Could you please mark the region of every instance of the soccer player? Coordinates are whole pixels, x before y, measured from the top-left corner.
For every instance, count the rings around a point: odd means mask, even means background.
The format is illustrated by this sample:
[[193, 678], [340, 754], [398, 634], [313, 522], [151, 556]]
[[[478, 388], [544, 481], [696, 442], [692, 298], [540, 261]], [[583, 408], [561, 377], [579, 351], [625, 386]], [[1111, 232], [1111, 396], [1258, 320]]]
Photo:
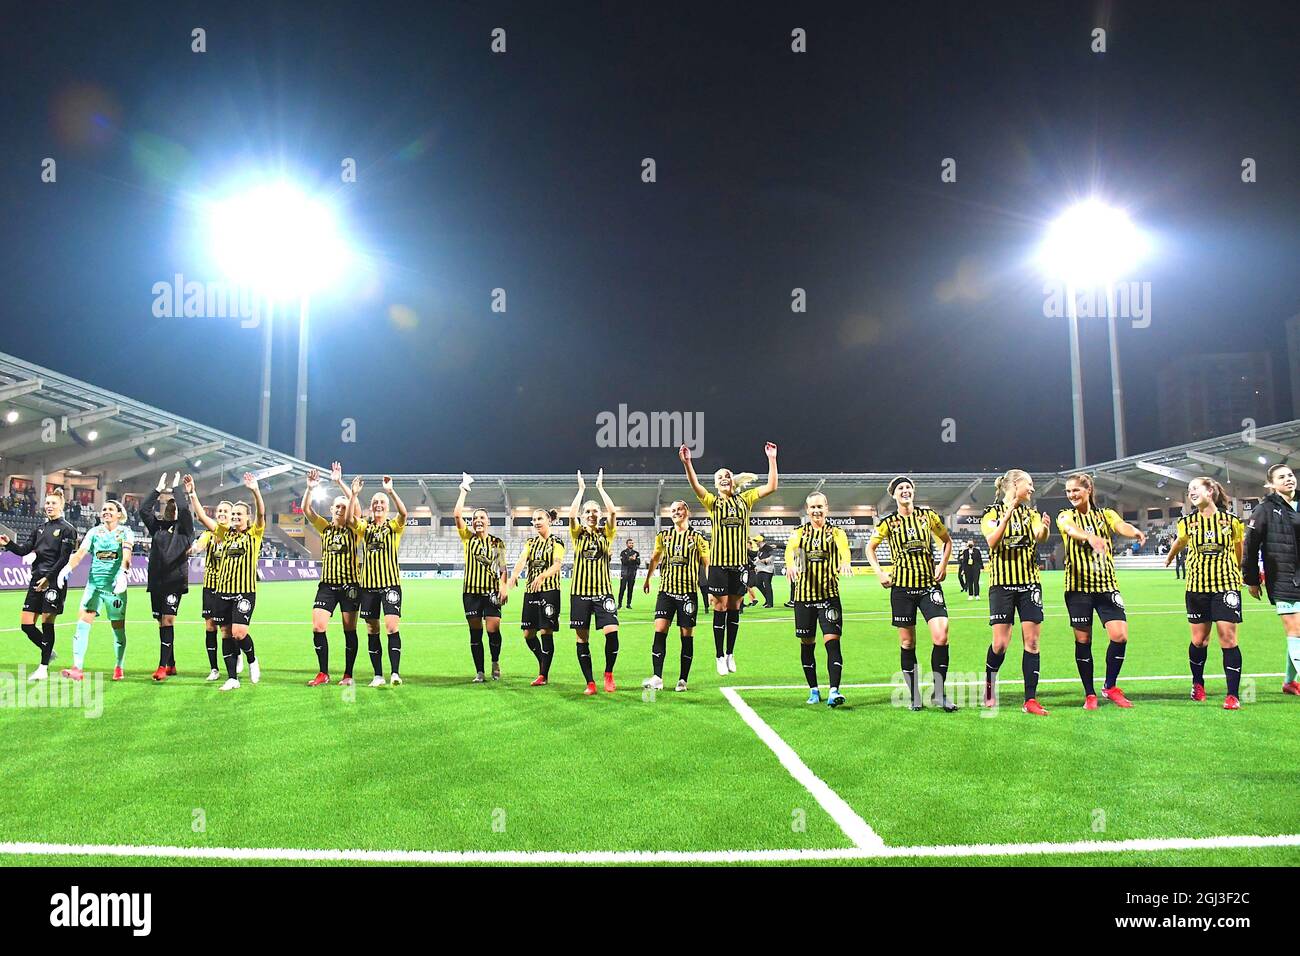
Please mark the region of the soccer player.
[[[151, 678], [159, 682], [177, 674], [174, 647], [175, 620], [183, 597], [189, 590], [188, 554], [194, 538], [193, 519], [187, 503], [174, 493], [181, 480], [177, 471], [168, 487], [166, 472], [162, 474], [156, 487], [141, 506], [140, 513], [142, 521], [152, 537], [147, 573], [147, 585], [151, 600], [152, 613], [159, 626], [160, 651], [159, 664]], [[155, 512], [160, 496], [167, 491], [172, 497], [165, 503], [161, 520]]]
[[241, 650], [248, 659], [251, 683], [260, 682], [260, 668], [248, 630], [256, 604], [257, 563], [265, 531], [265, 506], [255, 475], [245, 472], [241, 483], [252, 493], [254, 507], [243, 501], [232, 504], [230, 526], [222, 526], [207, 515], [197, 497], [192, 480], [188, 475], [182, 480], [193, 512], [223, 546], [214, 604], [214, 619], [222, 632], [222, 654], [226, 667], [227, 679], [219, 690], [230, 691], [241, 688], [237, 670]]
[[828, 499], [823, 493], [815, 492], [806, 498], [806, 508], [809, 520], [799, 526], [787, 542], [785, 558], [793, 593], [795, 633], [801, 644], [802, 663], [810, 690], [807, 704], [821, 703], [816, 667], [816, 635], [819, 624], [823, 635], [830, 684], [827, 703], [831, 709], [840, 706], [845, 700], [839, 690], [843, 665], [841, 648], [842, 614], [838, 580], [840, 573], [851, 573], [851, 553], [844, 529], [828, 524]]
[[[918, 609], [923, 615], [932, 640], [931, 663], [933, 685], [931, 703], [947, 712], [956, 711], [956, 705], [946, 696], [945, 683], [949, 664], [948, 613], [942, 587], [953, 546], [952, 539], [941, 518], [930, 508], [916, 505], [914, 483], [905, 475], [890, 480], [887, 491], [896, 503], [896, 511], [877, 521], [867, 548], [867, 556], [883, 587], [889, 590], [893, 622], [899, 633], [901, 666], [908, 689], [911, 710], [918, 711], [923, 708], [917, 664], [916, 641], [916, 622]], [[892, 566], [889, 572], [882, 571], [875, 550], [886, 539], [889, 544]], [[934, 538], [942, 542], [942, 553], [937, 565], [934, 558]]]
[[773, 597], [772, 582], [775, 560], [775, 550], [772, 545], [765, 540], [762, 534], [754, 536], [751, 542], [755, 549], [754, 566], [754, 585], [764, 597], [764, 608], [773, 608]]
[[604, 691], [611, 694], [616, 690], [613, 673], [619, 647], [617, 606], [612, 593], [610, 574], [611, 547], [616, 534], [616, 506], [603, 489], [603, 469], [598, 472], [596, 488], [606, 508], [605, 525], [601, 527], [601, 506], [594, 501], [581, 502], [586, 487], [581, 472], [577, 472], [578, 490], [569, 510], [569, 528], [574, 550], [574, 562], [570, 602], [570, 628], [575, 631], [577, 656], [587, 685], [584, 695], [596, 694], [589, 641], [589, 631], [592, 618], [605, 635], [605, 656]]
[[[213, 532], [205, 530], [190, 549], [190, 556], [204, 555], [205, 563], [202, 596], [202, 615], [205, 625], [205, 646], [211, 670], [206, 680], [213, 683], [221, 678], [218, 666], [218, 626], [215, 619], [217, 600], [217, 590], [223, 546], [222, 542]], [[215, 506], [214, 517], [217, 525], [229, 527], [233, 503], [223, 499]], [[243, 672], [245, 664], [245, 656], [241, 655], [237, 661], [237, 676]], [[182, 478], [187, 494], [192, 482], [192, 477], [187, 485]]]
[[621, 608], [624, 603], [624, 596], [626, 593], [626, 608], [631, 609], [631, 602], [635, 587], [636, 574], [641, 562], [640, 553], [636, 550], [634, 539], [628, 538], [626, 542], [626, 547], [620, 554], [621, 575], [618, 602]]
[[313, 467], [308, 475], [301, 506], [307, 520], [320, 536], [322, 552], [322, 568], [312, 612], [312, 639], [318, 662], [318, 673], [306, 686], [320, 686], [329, 683], [329, 653], [327, 629], [336, 607], [339, 611], [344, 634], [346, 659], [343, 681], [350, 685], [353, 665], [358, 652], [357, 624], [360, 599], [357, 553], [358, 535], [353, 507], [358, 489], [358, 479], [354, 479], [347, 496], [335, 496], [331, 506], [331, 519], [327, 521], [313, 509], [312, 499], [320, 482], [320, 472]]
[[471, 683], [484, 683], [486, 679], [484, 668], [483, 630], [487, 629], [492, 665], [492, 681], [500, 680], [501, 674], [499, 660], [502, 644], [500, 629], [501, 604], [506, 600], [505, 542], [489, 532], [490, 520], [486, 509], [474, 509], [468, 525], [463, 518], [463, 510], [473, 479], [465, 474], [453, 513], [460, 538], [464, 545], [465, 564], [463, 605], [469, 628], [471, 649], [476, 675]]
[[521, 612], [521, 626], [527, 646], [537, 659], [540, 672], [530, 686], [546, 686], [555, 651], [554, 634], [559, 627], [560, 607], [560, 584], [565, 547], [559, 536], [552, 533], [551, 526], [558, 516], [556, 510], [534, 509], [531, 521], [535, 534], [527, 540], [507, 585], [507, 592], [515, 586], [523, 572], [527, 572], [528, 582]]
[[747, 564], [751, 509], [757, 501], [775, 492], [778, 486], [777, 446], [769, 441], [764, 448], [769, 463], [767, 482], [759, 488], [744, 490], [757, 477], [751, 474], [734, 475], [728, 468], [718, 469], [713, 476], [716, 493], [707, 491], [700, 483], [694, 469], [689, 448], [683, 444], [679, 450], [679, 457], [684, 466], [687, 479], [701, 504], [709, 513], [711, 521], [711, 560], [706, 583], [713, 607], [713, 625], [717, 670], [720, 676], [736, 672], [734, 651], [738, 635], [741, 602], [746, 592], [744, 573]]
[[1092, 633], [1094, 613], [1100, 619], [1109, 639], [1103, 695], [1118, 707], [1127, 708], [1132, 706], [1116, 683], [1125, 657], [1128, 632], [1123, 599], [1117, 587], [1113, 556], [1113, 536], [1117, 534], [1146, 543], [1146, 534], [1124, 521], [1113, 509], [1097, 508], [1092, 478], [1084, 473], [1076, 473], [1066, 478], [1066, 495], [1072, 507], [1059, 512], [1056, 522], [1065, 543], [1065, 602], [1075, 637], [1076, 663], [1085, 693], [1084, 710], [1096, 710], [1098, 706], [1093, 674]]
[[704, 536], [689, 527], [689, 510], [683, 500], [671, 502], [670, 510], [674, 528], [657, 533], [643, 588], [648, 595], [655, 570], [661, 566], [659, 595], [656, 602], [652, 658], [653, 676], [643, 681], [643, 688], [663, 689], [662, 677], [667, 644], [667, 632], [675, 617], [680, 632], [681, 642], [679, 679], [675, 688], [676, 692], [686, 692], [693, 653], [693, 637], [697, 608], [696, 597], [702, 569], [707, 573], [709, 561], [709, 545]]
[[[381, 490], [371, 497], [367, 519], [355, 521], [354, 526], [363, 544], [363, 560], [360, 578], [361, 591], [360, 614], [366, 623], [368, 632], [368, 651], [375, 674], [370, 687], [383, 686], [383, 650], [380, 633], [381, 616], [387, 638], [390, 667], [390, 683], [401, 686], [400, 665], [402, 645], [400, 630], [402, 607], [401, 573], [398, 557], [408, 513], [403, 502], [396, 492], [390, 476], [383, 476]], [[352, 684], [351, 669], [355, 653], [352, 649], [342, 684]], [[353, 484], [358, 494], [364, 484], [358, 477]], [[397, 517], [390, 517], [390, 505], [396, 507]]]
[[1242, 570], [1244, 582], [1256, 601], [1261, 598], [1260, 559], [1262, 554], [1264, 565], [1264, 587], [1281, 620], [1286, 638], [1285, 682], [1282, 687], [1283, 694], [1300, 695], [1300, 587], [1296, 580], [1300, 559], [1297, 554], [1297, 530], [1300, 526], [1296, 493], [1297, 481], [1293, 470], [1285, 464], [1274, 464], [1268, 468], [1265, 487], [1269, 492], [1256, 508], [1247, 524]]
[[1022, 470], [1012, 469], [997, 479], [995, 485], [996, 501], [984, 513], [981, 520], [981, 530], [989, 546], [990, 581], [989, 598], [992, 641], [987, 653], [984, 702], [986, 707], [997, 706], [997, 674], [1005, 658], [1015, 617], [1019, 615], [1023, 642], [1022, 671], [1024, 679], [1024, 712], [1041, 716], [1049, 713], [1035, 700], [1040, 667], [1039, 638], [1044, 615], [1036, 545], [1047, 540], [1050, 530], [1049, 517], [1030, 508], [1034, 487], [1031, 476]]
[[[65, 499], [61, 487], [44, 497], [45, 522], [31, 531], [25, 544], [10, 540], [6, 535], [0, 535], [0, 546], [20, 557], [35, 552], [29, 587], [23, 604], [20, 621], [23, 632], [40, 652], [40, 663], [30, 676], [29, 681], [47, 680], [48, 666], [54, 655], [55, 620], [62, 613], [66, 597], [66, 582], [59, 584], [60, 573], [76, 550], [78, 535], [75, 527], [64, 518]], [[38, 615], [42, 621], [39, 629], [36, 624]]]
[[1204, 674], [1211, 628], [1216, 628], [1222, 653], [1227, 689], [1223, 707], [1228, 710], [1240, 710], [1239, 691], [1243, 657], [1237, 641], [1237, 629], [1242, 620], [1240, 589], [1242, 582], [1241, 566], [1244, 550], [1244, 524], [1229, 511], [1226, 493], [1218, 482], [1208, 477], [1197, 477], [1188, 484], [1187, 500], [1195, 510], [1178, 521], [1175, 541], [1166, 557], [1166, 568], [1184, 548], [1188, 552], [1185, 601], [1191, 636], [1189, 659], [1192, 675], [1191, 700], [1205, 701]]
[[63, 589], [71, 572], [88, 553], [93, 555], [87, 583], [80, 604], [80, 612], [73, 643], [73, 666], [62, 671], [63, 677], [81, 681], [84, 676], [83, 665], [92, 624], [100, 611], [104, 610], [114, 632], [115, 652], [115, 667], [112, 677], [114, 681], [122, 680], [126, 646], [125, 620], [127, 600], [126, 590], [134, 540], [134, 533], [123, 524], [126, 515], [123, 507], [117, 500], [108, 500], [101, 509], [100, 523], [88, 532], [78, 549], [57, 575], [57, 585]]

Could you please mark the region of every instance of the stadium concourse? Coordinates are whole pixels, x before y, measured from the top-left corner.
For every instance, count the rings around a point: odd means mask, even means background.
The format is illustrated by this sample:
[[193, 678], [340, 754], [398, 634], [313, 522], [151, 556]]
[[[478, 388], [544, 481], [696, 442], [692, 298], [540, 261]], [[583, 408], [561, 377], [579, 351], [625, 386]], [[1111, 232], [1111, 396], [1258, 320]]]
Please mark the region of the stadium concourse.
[[[319, 556], [319, 538], [307, 533], [298, 504], [311, 463], [8, 355], [0, 354], [0, 530], [14, 537], [34, 528], [39, 514], [38, 488], [64, 488], [72, 521], [83, 530], [95, 524], [98, 506], [111, 497], [124, 501], [143, 551], [149, 543], [133, 512], [164, 471], [193, 474], [200, 499], [212, 502], [226, 489], [236, 494], [243, 471], [258, 474], [269, 511], [265, 557], [309, 562]], [[1182, 512], [1182, 487], [1197, 474], [1218, 478], [1232, 497], [1234, 512], [1243, 516], [1261, 495], [1267, 464], [1292, 458], [1300, 447], [1300, 420], [1090, 465], [1102, 499], [1150, 535], [1144, 553], [1121, 555], [1120, 565], [1156, 565], [1170, 527]], [[885, 486], [908, 462], [888, 471], [850, 474], [782, 474], [780, 488], [753, 513], [754, 532], [779, 545], [800, 522], [805, 497], [817, 489], [828, 496], [833, 521], [846, 529], [856, 563], [865, 567], [865, 548], [876, 516], [893, 509]], [[451, 514], [461, 478], [459, 474], [408, 474], [391, 476], [411, 511], [400, 557], [404, 572], [414, 577], [457, 574], [461, 551]], [[477, 474], [470, 503], [488, 509], [495, 531], [511, 543], [527, 537], [534, 508], [563, 509], [575, 490], [574, 475]], [[667, 505], [680, 497], [694, 509], [696, 526], [707, 527], [681, 471], [658, 475], [608, 475], [605, 485], [619, 507], [619, 551], [628, 537], [647, 558], [656, 530], [668, 524]], [[913, 473], [918, 503], [937, 510], [961, 546], [967, 540], [978, 541], [979, 514], [992, 501], [995, 473]], [[1034, 473], [1037, 506], [1051, 514], [1064, 505], [1063, 485], [1068, 471]], [[1060, 538], [1054, 534], [1040, 556], [1046, 565], [1060, 567]], [[26, 587], [16, 574], [5, 573], [2, 587]], [[380, 475], [361, 470], [369, 485], [377, 486]], [[676, 456], [665, 449], [666, 464]]]

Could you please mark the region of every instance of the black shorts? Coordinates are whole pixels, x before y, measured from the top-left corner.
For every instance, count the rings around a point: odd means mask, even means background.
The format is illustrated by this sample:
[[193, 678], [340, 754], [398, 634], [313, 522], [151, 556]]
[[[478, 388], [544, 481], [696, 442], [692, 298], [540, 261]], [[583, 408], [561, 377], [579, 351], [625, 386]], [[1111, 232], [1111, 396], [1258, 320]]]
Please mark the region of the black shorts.
[[814, 637], [819, 625], [823, 634], [842, 635], [843, 630], [841, 602], [838, 596], [824, 601], [808, 602], [796, 601], [794, 609], [795, 633], [800, 639]]
[[1240, 591], [1233, 590], [1224, 592], [1186, 592], [1185, 601], [1188, 623], [1224, 622], [1242, 623], [1242, 607]]
[[559, 588], [545, 591], [525, 593], [521, 616], [521, 628], [525, 630], [544, 630], [553, 632], [559, 629], [561, 594]]
[[1041, 586], [1037, 584], [1031, 585], [996, 585], [989, 588], [990, 625], [1013, 623], [1016, 616], [1024, 623], [1043, 623], [1044, 617]]
[[28, 587], [21, 611], [27, 613], [42, 614], [51, 613], [56, 615], [62, 613], [67, 593], [67, 585], [62, 588], [52, 587], [38, 589], [34, 587]]
[[602, 629], [608, 625], [618, 625], [617, 603], [612, 595], [594, 597], [570, 596], [570, 629], [588, 629], [594, 615], [596, 629]]
[[716, 596], [725, 595], [731, 595], [738, 596], [746, 593], [745, 568], [734, 568], [709, 566], [705, 588], [708, 594]]
[[184, 592], [173, 590], [149, 591], [151, 603], [152, 615], [155, 619], [159, 619], [163, 616], [174, 616], [178, 613], [181, 602], [184, 596]]
[[905, 588], [895, 585], [890, 587], [890, 598], [893, 627], [914, 627], [916, 623], [918, 608], [927, 622], [936, 617], [947, 617], [948, 612], [942, 588], [938, 583], [926, 588]]
[[670, 627], [675, 619], [680, 628], [690, 629], [696, 627], [698, 604], [694, 593], [679, 595], [660, 591], [656, 600], [655, 615], [655, 621], [665, 620]]
[[205, 620], [211, 620], [215, 618], [217, 605], [219, 601], [217, 593], [211, 588], [205, 586], [202, 589], [202, 618]]
[[330, 584], [319, 582], [313, 608], [326, 610], [331, 616], [337, 607], [342, 613], [354, 613], [358, 611], [360, 604], [360, 587], [356, 584]]
[[490, 594], [479, 594], [463, 593], [463, 605], [466, 618], [475, 617], [485, 618], [490, 617], [499, 618], [501, 614], [501, 608], [498, 594], [494, 592]]
[[1066, 591], [1064, 597], [1072, 628], [1091, 631], [1095, 612], [1104, 626], [1112, 621], [1126, 621], [1123, 599], [1119, 591], [1096, 592]]
[[213, 620], [220, 625], [234, 625], [249, 626], [255, 607], [256, 593], [239, 593], [237, 594], [216, 594], [214, 598], [214, 609]]
[[374, 620], [390, 615], [401, 616], [402, 590], [400, 586], [385, 588], [362, 588], [360, 594], [359, 608], [361, 618], [367, 620]]

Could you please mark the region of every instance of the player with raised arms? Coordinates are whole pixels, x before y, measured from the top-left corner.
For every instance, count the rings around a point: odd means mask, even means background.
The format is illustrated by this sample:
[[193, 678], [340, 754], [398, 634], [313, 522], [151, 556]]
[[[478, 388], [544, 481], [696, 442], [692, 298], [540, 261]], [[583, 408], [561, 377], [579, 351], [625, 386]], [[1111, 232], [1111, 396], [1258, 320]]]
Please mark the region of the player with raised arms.
[[746, 486], [756, 480], [756, 476], [748, 473], [735, 476], [728, 468], [719, 468], [714, 475], [716, 494], [705, 489], [699, 481], [693, 466], [689, 446], [681, 445], [679, 453], [689, 483], [701, 504], [709, 514], [711, 523], [710, 551], [711, 557], [707, 578], [707, 588], [713, 607], [713, 625], [717, 670], [720, 676], [736, 672], [734, 652], [738, 636], [741, 603], [746, 592], [744, 573], [747, 566], [751, 511], [757, 501], [775, 492], [778, 486], [777, 446], [769, 441], [764, 448], [769, 463], [767, 482], [761, 487], [745, 490]]
[[562, 567], [565, 547], [559, 536], [552, 533], [551, 526], [558, 516], [556, 510], [534, 509], [531, 520], [535, 534], [528, 539], [507, 583], [507, 593], [516, 586], [521, 575], [526, 572], [528, 581], [521, 611], [521, 626], [526, 644], [538, 661], [539, 673], [530, 686], [546, 686], [555, 651], [554, 634], [559, 627]]
[[656, 690], [663, 689], [662, 677], [667, 645], [667, 633], [675, 618], [679, 628], [681, 643], [679, 677], [675, 692], [686, 692], [693, 655], [693, 636], [697, 615], [697, 593], [702, 570], [707, 574], [710, 554], [708, 540], [689, 526], [689, 509], [684, 501], [676, 500], [668, 506], [674, 527], [657, 532], [643, 587], [645, 593], [649, 593], [654, 570], [660, 568], [660, 586], [656, 603], [652, 652], [652, 676], [643, 681], [643, 687]]
[[815, 492], [806, 498], [808, 521], [800, 525], [787, 541], [785, 557], [793, 592], [795, 634], [801, 644], [801, 660], [810, 691], [807, 704], [817, 704], [821, 702], [816, 666], [816, 636], [819, 625], [823, 635], [830, 686], [826, 703], [832, 708], [840, 706], [845, 700], [840, 691], [843, 664], [842, 653], [843, 613], [839, 593], [839, 574], [851, 572], [851, 553], [847, 537], [843, 529], [828, 522], [828, 499], [822, 492]]
[[1178, 520], [1175, 540], [1166, 556], [1166, 568], [1182, 551], [1187, 550], [1185, 605], [1191, 634], [1189, 660], [1192, 677], [1191, 700], [1205, 701], [1204, 674], [1211, 628], [1216, 629], [1222, 653], [1227, 689], [1223, 709], [1240, 710], [1239, 692], [1243, 658], [1237, 641], [1237, 629], [1242, 620], [1240, 588], [1242, 583], [1241, 565], [1244, 553], [1244, 526], [1240, 519], [1229, 512], [1227, 496], [1221, 485], [1212, 478], [1202, 476], [1192, 480], [1187, 487], [1187, 500], [1195, 509]]
[[1265, 489], [1269, 492], [1255, 509], [1247, 525], [1242, 566], [1243, 580], [1256, 600], [1261, 598], [1260, 556], [1264, 563], [1263, 584], [1269, 600], [1275, 607], [1284, 629], [1286, 644], [1285, 680], [1282, 689], [1283, 694], [1300, 695], [1300, 586], [1297, 579], [1300, 568], [1300, 556], [1297, 552], [1297, 532], [1300, 528], [1300, 517], [1296, 495], [1297, 480], [1293, 470], [1285, 464], [1275, 463], [1267, 469]]
[[[187, 502], [175, 493], [181, 477], [178, 471], [173, 476], [169, 486], [166, 473], [162, 474], [156, 487], [140, 507], [140, 518], [151, 536], [147, 576], [147, 588], [151, 601], [152, 614], [158, 624], [160, 647], [159, 664], [152, 676], [153, 681], [161, 682], [177, 674], [175, 654], [175, 621], [183, 598], [189, 589], [189, 571], [188, 558], [194, 535], [193, 519]], [[163, 493], [170, 494], [159, 517], [155, 510]]]
[[[320, 483], [320, 472], [313, 467], [308, 474], [301, 505], [306, 520], [320, 535], [322, 556], [320, 577], [312, 609], [312, 640], [318, 663], [318, 673], [306, 686], [320, 686], [330, 682], [329, 665], [328, 624], [338, 608], [345, 639], [345, 667], [342, 682], [351, 685], [353, 667], [358, 651], [357, 621], [360, 604], [357, 551], [358, 535], [354, 511], [356, 480], [345, 495], [336, 496], [331, 505], [331, 517], [328, 521], [314, 510], [312, 500]], [[333, 475], [342, 482], [341, 465], [335, 461]]]
[[243, 501], [232, 504], [230, 526], [221, 526], [206, 514], [196, 494], [192, 478], [186, 475], [182, 482], [189, 497], [192, 511], [222, 545], [221, 563], [217, 581], [213, 618], [222, 631], [222, 653], [228, 678], [219, 690], [230, 691], [240, 688], [237, 669], [241, 651], [248, 657], [250, 680], [256, 685], [260, 680], [260, 668], [248, 630], [256, 604], [257, 564], [265, 531], [265, 505], [255, 475], [245, 472], [242, 482], [254, 498], [254, 507]]
[[1031, 476], [1023, 470], [1011, 469], [995, 481], [996, 500], [983, 514], [980, 526], [990, 551], [990, 578], [989, 598], [992, 639], [986, 658], [984, 703], [987, 708], [997, 706], [997, 674], [1005, 658], [1015, 617], [1019, 615], [1023, 642], [1024, 712], [1041, 716], [1048, 713], [1036, 700], [1040, 666], [1039, 638], [1044, 617], [1041, 584], [1036, 547], [1047, 539], [1051, 529], [1048, 516], [1029, 507], [1035, 488]]
[[[31, 530], [26, 542], [20, 543], [0, 534], [0, 546], [19, 556], [34, 554], [30, 582], [23, 603], [20, 620], [21, 628], [40, 653], [40, 663], [28, 679], [34, 681], [47, 679], [49, 662], [54, 658], [55, 620], [63, 612], [67, 591], [66, 578], [59, 584], [60, 573], [77, 549], [78, 530], [64, 518], [65, 499], [62, 489], [57, 488], [43, 499], [45, 522]], [[36, 622], [39, 616], [41, 623], [38, 629]]]
[[1094, 667], [1091, 642], [1094, 613], [1100, 619], [1109, 639], [1102, 695], [1120, 708], [1132, 706], [1116, 683], [1125, 657], [1128, 634], [1124, 603], [1117, 586], [1113, 557], [1113, 536], [1117, 534], [1146, 543], [1146, 534], [1124, 521], [1115, 510], [1096, 506], [1092, 478], [1085, 473], [1076, 473], [1067, 478], [1065, 491], [1071, 507], [1058, 512], [1057, 524], [1065, 543], [1065, 602], [1074, 633], [1076, 662], [1085, 693], [1084, 710], [1096, 710], [1099, 705], [1094, 683]]
[[613, 673], [619, 648], [617, 605], [612, 592], [610, 569], [612, 543], [616, 535], [616, 507], [603, 488], [603, 469], [598, 472], [596, 488], [605, 506], [605, 526], [601, 527], [601, 506], [594, 501], [581, 502], [586, 488], [581, 472], [577, 473], [578, 490], [570, 506], [568, 522], [574, 551], [574, 561], [570, 601], [570, 628], [575, 631], [577, 657], [586, 683], [585, 696], [594, 695], [597, 691], [593, 675], [589, 636], [592, 618], [605, 636], [605, 657], [604, 690], [610, 694], [616, 690]]
[[[211, 670], [206, 680], [212, 682], [219, 680], [221, 672], [218, 668], [218, 626], [215, 619], [217, 600], [217, 590], [223, 546], [221, 540], [213, 532], [205, 530], [196, 540], [188, 553], [192, 556], [204, 555], [204, 574], [202, 592], [202, 615], [205, 625], [205, 646]], [[216, 505], [213, 516], [216, 524], [225, 527], [229, 527], [233, 503], [223, 499]], [[241, 655], [237, 661], [236, 674], [242, 674], [245, 664], [245, 656]], [[189, 484], [182, 484], [188, 490], [194, 480], [188, 476]]]
[[117, 500], [107, 500], [101, 509], [100, 523], [88, 532], [77, 551], [58, 573], [57, 585], [63, 589], [71, 572], [89, 553], [93, 556], [87, 583], [81, 597], [79, 618], [73, 641], [73, 667], [62, 670], [63, 677], [81, 681], [84, 676], [83, 666], [92, 624], [100, 611], [104, 611], [113, 630], [115, 646], [115, 666], [112, 677], [114, 681], [123, 680], [126, 645], [125, 618], [126, 614], [128, 573], [130, 568], [134, 533], [122, 523], [126, 517], [124, 507]]
[[[947, 712], [956, 711], [956, 705], [946, 696], [945, 685], [949, 663], [948, 612], [942, 587], [953, 546], [952, 538], [939, 515], [931, 508], [915, 505], [915, 485], [907, 476], [896, 476], [888, 485], [888, 493], [896, 502], [896, 511], [877, 520], [867, 548], [867, 557], [878, 575], [881, 586], [889, 590], [893, 622], [899, 633], [901, 668], [908, 687], [911, 711], [921, 710], [923, 705], [918, 676], [916, 645], [916, 622], [918, 609], [923, 616], [932, 639], [931, 666], [933, 682], [931, 703]], [[888, 540], [892, 565], [889, 572], [883, 572], [876, 555], [878, 544]], [[935, 538], [942, 542], [942, 553], [936, 565], [934, 556]]]
[[471, 651], [476, 672], [472, 683], [484, 683], [486, 679], [484, 667], [483, 629], [487, 629], [492, 665], [491, 680], [500, 680], [501, 674], [499, 661], [502, 644], [500, 629], [501, 606], [507, 598], [505, 564], [505, 542], [490, 532], [490, 521], [487, 510], [480, 508], [474, 510], [468, 523], [463, 519], [463, 511], [473, 480], [468, 474], [463, 474], [460, 491], [453, 513], [459, 536], [464, 546], [465, 567], [463, 593], [463, 605], [469, 628]]
[[[408, 514], [406, 507], [396, 492], [391, 477], [386, 475], [382, 479], [382, 490], [372, 496], [366, 518], [354, 521], [354, 526], [362, 542], [363, 558], [360, 577], [361, 591], [360, 613], [368, 629], [368, 651], [375, 674], [370, 687], [383, 686], [383, 648], [380, 632], [381, 620], [387, 640], [390, 666], [389, 682], [395, 686], [403, 683], [400, 671], [402, 644], [400, 629], [402, 609], [401, 571], [398, 556]], [[353, 501], [365, 484], [357, 477], [353, 482]], [[351, 683], [352, 656], [343, 682]], [[390, 506], [395, 506], [398, 515], [391, 517]]]

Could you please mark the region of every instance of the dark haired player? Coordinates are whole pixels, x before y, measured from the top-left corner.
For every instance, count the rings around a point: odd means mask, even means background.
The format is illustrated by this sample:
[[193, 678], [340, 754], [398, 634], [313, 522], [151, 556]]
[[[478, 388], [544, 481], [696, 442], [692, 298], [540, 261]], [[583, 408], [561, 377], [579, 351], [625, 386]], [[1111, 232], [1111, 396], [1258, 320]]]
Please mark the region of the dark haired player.
[[708, 573], [709, 546], [705, 536], [689, 527], [689, 511], [685, 502], [678, 500], [669, 505], [674, 527], [657, 533], [643, 588], [648, 595], [655, 570], [661, 567], [659, 592], [656, 604], [652, 656], [653, 676], [643, 681], [643, 687], [656, 690], [663, 689], [662, 677], [667, 645], [667, 632], [675, 617], [680, 632], [681, 642], [679, 678], [675, 692], [686, 691], [693, 655], [693, 633], [696, 622], [696, 595], [702, 572]]
[[[30, 582], [21, 611], [21, 626], [24, 633], [40, 652], [40, 663], [30, 676], [29, 681], [45, 680], [48, 676], [48, 665], [54, 657], [55, 620], [63, 611], [67, 589], [66, 581], [58, 584], [60, 573], [77, 549], [78, 538], [76, 528], [64, 518], [64, 497], [62, 489], [57, 489], [44, 498], [45, 522], [31, 531], [26, 542], [21, 544], [0, 534], [0, 546], [19, 556], [35, 553]], [[38, 615], [41, 619], [41, 628], [35, 626]]]
[[[153, 615], [159, 626], [160, 651], [159, 664], [151, 678], [159, 682], [177, 674], [174, 647], [176, 618], [183, 596], [189, 591], [189, 576], [188, 553], [194, 538], [193, 519], [186, 500], [174, 493], [181, 480], [178, 471], [168, 488], [166, 472], [161, 475], [157, 486], [145, 500], [140, 509], [141, 520], [152, 536], [147, 573], [147, 589], [150, 595]], [[162, 518], [158, 517], [155, 511], [161, 495], [168, 491], [172, 496], [164, 505]]]

